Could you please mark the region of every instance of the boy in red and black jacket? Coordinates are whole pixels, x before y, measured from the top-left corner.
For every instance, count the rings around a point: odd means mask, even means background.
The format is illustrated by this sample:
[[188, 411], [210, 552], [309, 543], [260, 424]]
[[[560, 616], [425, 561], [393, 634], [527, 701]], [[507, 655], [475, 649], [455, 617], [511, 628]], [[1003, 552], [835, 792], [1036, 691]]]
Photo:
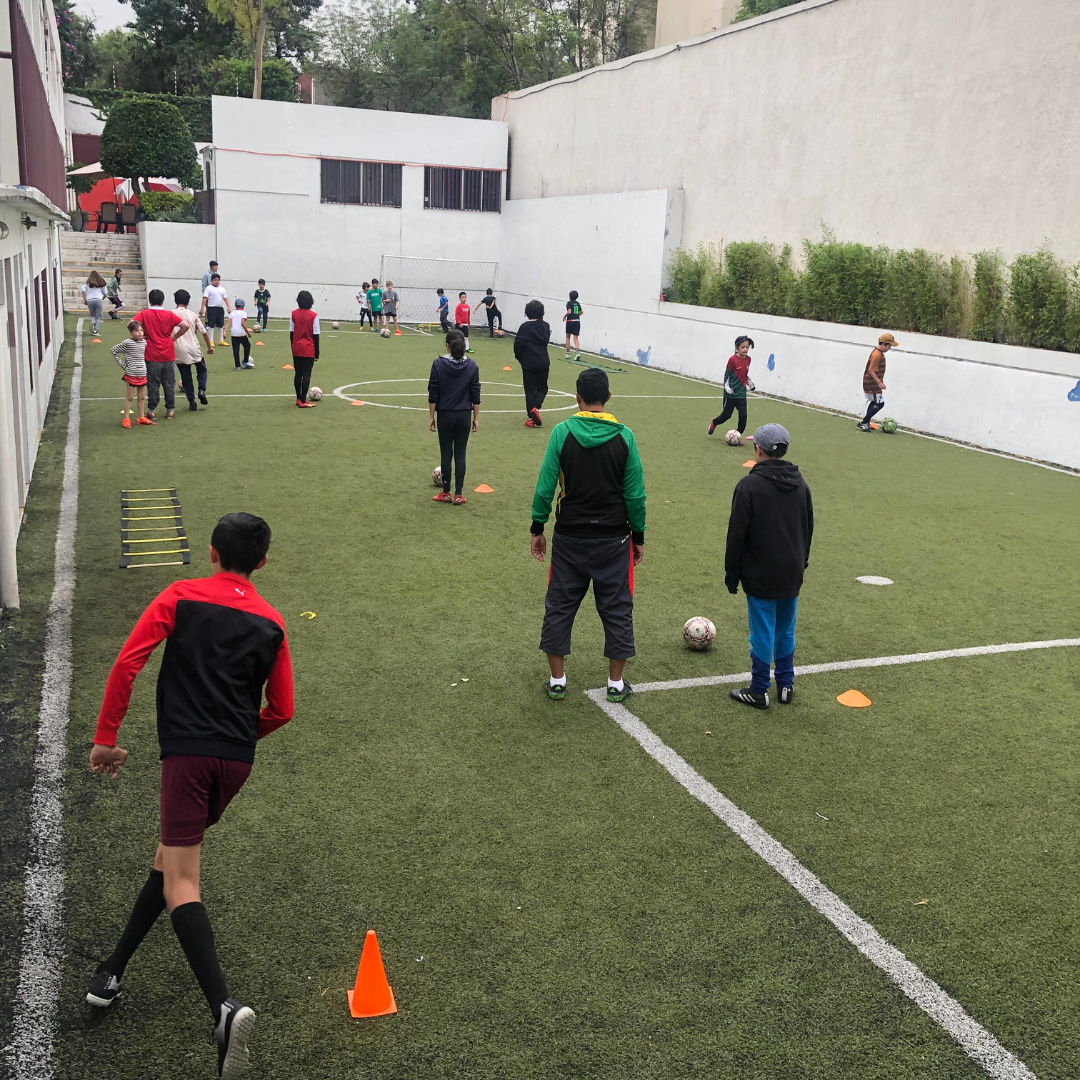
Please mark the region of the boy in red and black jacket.
[[741, 436], [745, 432], [747, 423], [747, 390], [754, 390], [754, 385], [749, 376], [749, 369], [751, 362], [750, 351], [754, 346], [753, 340], [747, 336], [741, 335], [735, 339], [735, 352], [728, 360], [725, 371], [723, 398], [724, 406], [722, 412], [712, 420], [708, 428], [710, 435], [730, 418], [734, 411], [738, 412], [737, 430]]
[[320, 332], [319, 317], [313, 311], [313, 297], [309, 291], [303, 290], [297, 295], [297, 308], [291, 312], [289, 329], [294, 371], [294, 385], [297, 407], [312, 408], [316, 406], [307, 399], [314, 362], [319, 359]]
[[[88, 1003], [107, 1008], [120, 994], [120, 982], [128, 962], [165, 907], [169, 908], [173, 928], [210, 1007], [219, 1054], [219, 1075], [232, 1079], [246, 1067], [255, 1012], [229, 996], [216, 953], [213, 930], [200, 897], [200, 851], [205, 829], [216, 823], [251, 773], [257, 741], [287, 723], [293, 716], [293, 677], [283, 617], [256, 593], [249, 576], [266, 564], [271, 532], [265, 520], [246, 513], [231, 513], [220, 519], [213, 531], [209, 553], [214, 576], [173, 582], [148, 606], [126, 642], [109, 675], [90, 758], [92, 771], [115, 777], [127, 759], [127, 751], [115, 745], [119, 726], [128, 709], [134, 680], [160, 641], [167, 641], [157, 682], [157, 725], [161, 756], [161, 839], [151, 872], [138, 897], [115, 951], [95, 969], [87, 996]], [[260, 711], [264, 684], [267, 704]]]

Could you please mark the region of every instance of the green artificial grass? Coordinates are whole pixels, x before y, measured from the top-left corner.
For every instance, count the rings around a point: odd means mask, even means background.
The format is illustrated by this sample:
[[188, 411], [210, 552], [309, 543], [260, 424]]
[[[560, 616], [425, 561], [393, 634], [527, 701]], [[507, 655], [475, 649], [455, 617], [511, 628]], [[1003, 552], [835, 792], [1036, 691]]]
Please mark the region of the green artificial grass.
[[[229, 352], [211, 357], [210, 406], [147, 429], [122, 430], [119, 371], [107, 351], [123, 327], [107, 321], [98, 346], [86, 335], [73, 679], [65, 808], [66, 942], [56, 1076], [169, 1080], [214, 1074], [205, 1004], [164, 918], [128, 968], [122, 1005], [104, 1015], [82, 1003], [87, 977], [118, 936], [156, 847], [158, 763], [153, 708], [155, 659], [140, 678], [120, 739], [132, 756], [116, 782], [90, 775], [85, 761], [109, 665], [144, 605], [177, 574], [205, 575], [208, 536], [219, 515], [239, 508], [266, 516], [274, 532], [271, 559], [254, 584], [287, 620], [297, 680], [297, 719], [261, 744], [254, 775], [204, 844], [204, 892], [231, 992], [258, 1011], [251, 1076], [269, 1078], [816, 1078], [967, 1078], [982, 1075], [946, 1035], [581, 693], [605, 678], [600, 625], [588, 599], [578, 619], [565, 702], [547, 701], [538, 642], [547, 570], [528, 555], [529, 505], [548, 429], [527, 430], [511, 340], [472, 339], [486, 390], [479, 433], [470, 440], [466, 508], [431, 503], [437, 439], [428, 429], [423, 383], [439, 339], [327, 330], [313, 380], [328, 393], [317, 410], [295, 409], [284, 324], [272, 323], [251, 371], [234, 372]], [[792, 707], [756, 714], [727, 700], [725, 687], [641, 694], [626, 704], [955, 997], [1044, 1080], [1076, 1075], [1076, 658], [1061, 650], [805, 677]], [[862, 435], [849, 420], [762, 399], [750, 401], [750, 425], [781, 421], [814, 494], [817, 528], [798, 624], [797, 663], [1077, 635], [1068, 568], [1077, 560], [1077, 478], [911, 435]], [[741, 671], [748, 666], [744, 601], [722, 587], [727, 506], [748, 454], [704, 433], [718, 405], [718, 389], [622, 364], [611, 408], [638, 436], [649, 499], [646, 555], [636, 574], [637, 657], [626, 666], [631, 682]], [[49, 446], [34, 478], [40, 515], [21, 536], [26, 654], [17, 710], [5, 719], [23, 748], [32, 745], [39, 677], [32, 669], [48, 594], [69, 366], [59, 376]], [[177, 487], [193, 552], [192, 566], [119, 571], [119, 491], [124, 488]], [[398, 1015], [353, 1021], [345, 1004], [367, 928], [377, 929]], [[717, 623], [715, 649], [696, 655], [682, 646], [681, 624], [697, 613]], [[334, 386], [407, 379], [350, 392], [420, 411], [353, 406], [332, 396]], [[22, 895], [16, 873], [3, 886], [7, 941]], [[552, 389], [571, 393], [580, 367], [553, 360]], [[19, 852], [25, 799], [10, 801], [9, 843]], [[875, 701], [859, 712], [834, 702], [850, 686]], [[888, 589], [856, 584], [860, 573], [894, 578]], [[28, 791], [26, 750], [9, 767]]]

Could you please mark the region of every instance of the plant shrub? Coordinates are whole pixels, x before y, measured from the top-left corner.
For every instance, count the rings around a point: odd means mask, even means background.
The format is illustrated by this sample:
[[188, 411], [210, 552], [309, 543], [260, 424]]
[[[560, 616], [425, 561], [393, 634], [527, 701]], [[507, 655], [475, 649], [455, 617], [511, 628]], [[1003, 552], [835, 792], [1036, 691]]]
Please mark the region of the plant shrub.
[[1044, 248], [1034, 253], [1017, 255], [1010, 268], [1009, 287], [1006, 305], [1007, 339], [1009, 343], [1042, 348], [1059, 349], [1064, 348], [1067, 338], [1068, 279], [1065, 269], [1052, 253]]
[[195, 221], [195, 202], [193, 194], [167, 191], [147, 191], [140, 194], [139, 203], [149, 221]]
[[839, 243], [827, 235], [823, 242], [804, 241], [805, 265], [798, 282], [798, 314], [804, 318], [857, 325], [883, 325], [883, 298], [889, 254], [887, 249], [851, 243]]
[[168, 102], [146, 96], [117, 101], [110, 108], [102, 134], [102, 152], [101, 165], [108, 175], [136, 179], [154, 176], [175, 178], [184, 184], [201, 184], [201, 175], [190, 131], [178, 109]]
[[151, 94], [128, 90], [96, 89], [74, 89], [71, 93], [87, 98], [98, 112], [106, 119], [112, 106], [117, 102], [134, 98], [161, 100], [177, 107], [188, 126], [194, 142], [213, 142], [211, 97], [162, 94]]
[[791, 265], [791, 248], [786, 244], [778, 254], [774, 245], [762, 242], [731, 243], [724, 249], [720, 285], [723, 306], [733, 310], [750, 311], [776, 315], [791, 315], [795, 309], [795, 275]]
[[1005, 308], [1006, 286], [1003, 270], [1004, 265], [997, 251], [982, 251], [973, 256], [972, 310], [970, 336], [975, 340], [1003, 342], [1005, 338]]
[[696, 251], [689, 251], [680, 248], [676, 250], [668, 267], [670, 283], [664, 292], [667, 300], [672, 302], [697, 305], [706, 303], [701, 299], [701, 287], [705, 264], [703, 257], [705, 250], [704, 245], [700, 245]]

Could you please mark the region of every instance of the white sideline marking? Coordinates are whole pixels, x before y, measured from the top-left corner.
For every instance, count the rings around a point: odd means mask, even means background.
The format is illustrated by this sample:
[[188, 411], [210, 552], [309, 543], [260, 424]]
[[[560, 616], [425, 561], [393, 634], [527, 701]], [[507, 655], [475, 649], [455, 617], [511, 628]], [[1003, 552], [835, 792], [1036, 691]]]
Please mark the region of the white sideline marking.
[[606, 689], [588, 690], [587, 695], [693, 796], [698, 799], [784, 879], [866, 957], [897, 985], [902, 992], [956, 1041], [965, 1052], [995, 1080], [1036, 1080], [1036, 1076], [960, 1006], [956, 1001], [820, 881], [785, 848], [694, 769], [624, 706], [606, 701]]
[[66, 731], [72, 675], [71, 625], [75, 583], [74, 548], [78, 502], [83, 317], [77, 322], [61, 500], [55, 550], [54, 585], [47, 617], [42, 692], [34, 763], [35, 779], [30, 801], [30, 852], [25, 876], [21, 956], [9, 1056], [14, 1080], [50, 1080], [54, 1067], [54, 1045], [63, 953], [62, 776], [66, 747]]
[[[1080, 646], [1080, 638], [1072, 639], [1060, 639], [970, 647], [911, 654], [904, 654], [809, 665], [796, 666], [794, 671], [797, 676], [828, 672], [892, 666], [951, 658], [967, 657], [1044, 649]], [[640, 684], [634, 686], [634, 693], [640, 693], [662, 690], [672, 690], [717, 685], [739, 682], [750, 679], [750, 671], [735, 674], [689, 678]]]

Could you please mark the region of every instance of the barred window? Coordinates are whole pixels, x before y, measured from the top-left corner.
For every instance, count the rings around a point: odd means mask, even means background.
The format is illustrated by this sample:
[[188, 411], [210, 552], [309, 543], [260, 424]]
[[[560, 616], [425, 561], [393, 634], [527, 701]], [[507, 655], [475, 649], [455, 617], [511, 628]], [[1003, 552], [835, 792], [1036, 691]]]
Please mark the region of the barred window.
[[426, 166], [424, 181], [424, 207], [430, 209], [448, 209], [493, 212], [501, 212], [501, 172], [497, 170], [487, 170]]
[[394, 163], [365, 162], [331, 159], [321, 159], [321, 201], [327, 203], [401, 207], [402, 165]]

